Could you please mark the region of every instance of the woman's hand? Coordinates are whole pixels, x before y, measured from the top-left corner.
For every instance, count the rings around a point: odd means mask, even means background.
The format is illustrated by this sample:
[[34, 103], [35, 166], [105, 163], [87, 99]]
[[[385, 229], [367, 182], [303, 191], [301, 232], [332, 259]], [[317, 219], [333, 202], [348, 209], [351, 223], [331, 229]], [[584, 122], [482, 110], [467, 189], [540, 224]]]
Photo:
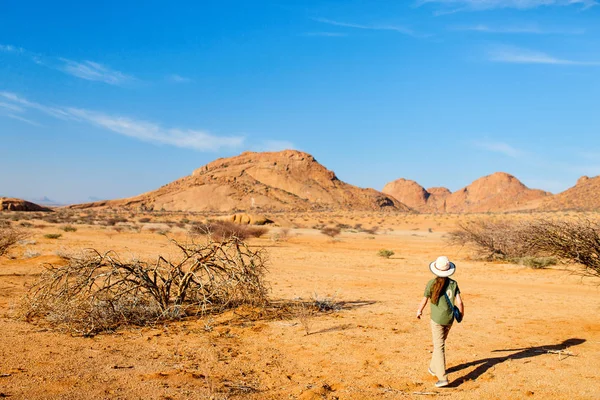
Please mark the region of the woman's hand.
[[417, 319], [419, 319], [421, 318], [422, 312], [428, 301], [428, 299], [427, 297], [423, 297], [419, 305], [416, 315]]

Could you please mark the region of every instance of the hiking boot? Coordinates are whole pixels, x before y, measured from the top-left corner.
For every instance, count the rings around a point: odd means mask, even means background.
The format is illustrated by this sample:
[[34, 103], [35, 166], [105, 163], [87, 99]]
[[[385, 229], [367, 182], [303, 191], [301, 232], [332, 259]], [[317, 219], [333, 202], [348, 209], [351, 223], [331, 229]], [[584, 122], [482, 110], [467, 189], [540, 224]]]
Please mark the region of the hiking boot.
[[439, 388], [444, 387], [449, 385], [449, 382], [446, 380], [440, 380], [435, 383], [435, 386]]
[[432, 368], [428, 368], [428, 371], [430, 375], [435, 376], [437, 375], [430, 369]]

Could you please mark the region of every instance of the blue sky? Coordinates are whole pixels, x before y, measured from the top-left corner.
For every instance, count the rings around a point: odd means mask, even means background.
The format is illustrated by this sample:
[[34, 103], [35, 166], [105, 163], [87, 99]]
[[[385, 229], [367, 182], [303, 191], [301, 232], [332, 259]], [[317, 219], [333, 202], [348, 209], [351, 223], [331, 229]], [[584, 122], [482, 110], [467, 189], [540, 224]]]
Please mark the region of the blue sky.
[[262, 151], [290, 148], [306, 151], [348, 183], [378, 189], [396, 178], [413, 179], [425, 187], [444, 186], [454, 191], [480, 177], [498, 171], [510, 172], [530, 187], [559, 192], [573, 186], [578, 177], [600, 175], [600, 3], [593, 0], [493, 0], [197, 1], [55, 1], [1, 0], [0, 13], [0, 195], [32, 199], [46, 196], [63, 203], [133, 196], [162, 186], [217, 158], [233, 156], [247, 150]]

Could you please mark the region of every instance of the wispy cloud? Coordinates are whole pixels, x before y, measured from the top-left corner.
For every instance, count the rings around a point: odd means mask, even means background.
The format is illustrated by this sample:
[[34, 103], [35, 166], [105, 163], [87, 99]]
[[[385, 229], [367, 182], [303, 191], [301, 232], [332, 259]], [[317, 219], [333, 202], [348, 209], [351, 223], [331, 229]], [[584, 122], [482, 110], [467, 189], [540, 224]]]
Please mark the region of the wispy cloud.
[[5, 52], [23, 52], [23, 49], [21, 48], [10, 45], [6, 45], [0, 44], [0, 51]]
[[15, 114], [8, 113], [6, 114], [0, 114], [12, 119], [14, 119], [28, 124], [34, 126], [39, 127], [43, 126], [42, 125], [34, 121]]
[[573, 60], [555, 57], [546, 53], [515, 47], [502, 46], [491, 49], [488, 53], [489, 60], [495, 62], [522, 64], [540, 64], [561, 65], [584, 66], [600, 66], [600, 62], [596, 62]]
[[570, 6], [574, 5], [579, 6], [585, 9], [599, 4], [597, 0], [417, 0], [416, 4], [419, 6], [427, 4], [431, 4], [441, 6], [446, 10], [440, 13], [448, 13], [462, 11], [476, 11], [506, 8], [520, 9], [522, 10], [536, 8], [542, 6]]
[[133, 77], [124, 74], [99, 63], [91, 61], [84, 61], [80, 62], [62, 58], [57, 59], [62, 63], [55, 66], [55, 68], [73, 76], [86, 80], [103, 82], [112, 85], [121, 85], [133, 80]]
[[315, 18], [312, 20], [322, 23], [334, 26], [357, 29], [368, 30], [391, 31], [414, 37], [423, 38], [429, 36], [427, 35], [420, 34], [409, 28], [404, 26], [396, 25], [368, 25], [352, 23], [344, 22], [323, 18]]
[[584, 34], [585, 30], [581, 29], [565, 30], [560, 30], [544, 29], [534, 24], [530, 25], [496, 26], [492, 26], [484, 24], [476, 24], [478, 25], [462, 26], [455, 26], [450, 28], [450, 30], [457, 31], [468, 31], [485, 33], [496, 34], [523, 34], [546, 35], [554, 34], [559, 35], [577, 35]]
[[349, 36], [345, 33], [337, 32], [307, 32], [303, 34], [302, 35], [302, 36], [323, 37], [344, 37]]
[[501, 142], [487, 141], [477, 141], [472, 144], [478, 148], [492, 152], [501, 154], [512, 158], [516, 158], [522, 155], [523, 153], [522, 151], [515, 148], [506, 143]]
[[172, 74], [167, 77], [168, 82], [169, 81], [175, 83], [189, 83], [194, 81], [190, 78], [185, 77], [177, 74]]
[[113, 69], [103, 64], [89, 60], [79, 61], [72, 60], [60, 57], [51, 57], [26, 50], [22, 48], [11, 45], [0, 44], [0, 51], [8, 53], [17, 53], [22, 56], [28, 57], [31, 61], [39, 65], [54, 69], [75, 77], [86, 80], [102, 82], [111, 85], [123, 85], [135, 81], [134, 77]]
[[[95, 111], [71, 107], [60, 107], [48, 106], [33, 102], [11, 92], [0, 92], [0, 96], [6, 104], [12, 105], [16, 109], [20, 108], [24, 112], [30, 110], [38, 111], [55, 118], [91, 124], [125, 136], [152, 143], [163, 144], [202, 151], [214, 151], [224, 148], [237, 148], [243, 144], [245, 138], [238, 136], [217, 136], [205, 131], [187, 129], [165, 128], [156, 123], [119, 116], [111, 115]], [[27, 118], [15, 116], [22, 120]]]

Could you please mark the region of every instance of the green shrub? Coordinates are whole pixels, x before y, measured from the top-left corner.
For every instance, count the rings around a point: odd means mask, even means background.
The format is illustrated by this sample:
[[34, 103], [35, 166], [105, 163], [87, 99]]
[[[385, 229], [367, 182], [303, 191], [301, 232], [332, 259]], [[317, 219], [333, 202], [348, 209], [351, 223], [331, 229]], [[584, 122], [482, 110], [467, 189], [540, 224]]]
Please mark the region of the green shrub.
[[76, 232], [77, 230], [77, 228], [76, 228], [71, 225], [67, 225], [62, 227], [62, 230], [66, 232]]
[[546, 268], [550, 266], [556, 265], [558, 262], [556, 258], [552, 257], [524, 257], [520, 259], [520, 264], [535, 269], [541, 269]]
[[379, 249], [378, 255], [382, 257], [387, 258], [389, 259], [391, 256], [395, 254], [394, 251], [386, 249], [381, 249], [380, 251]]
[[63, 235], [58, 233], [53, 233], [51, 234], [45, 234], [44, 237], [48, 239], [57, 239], [61, 237]]

